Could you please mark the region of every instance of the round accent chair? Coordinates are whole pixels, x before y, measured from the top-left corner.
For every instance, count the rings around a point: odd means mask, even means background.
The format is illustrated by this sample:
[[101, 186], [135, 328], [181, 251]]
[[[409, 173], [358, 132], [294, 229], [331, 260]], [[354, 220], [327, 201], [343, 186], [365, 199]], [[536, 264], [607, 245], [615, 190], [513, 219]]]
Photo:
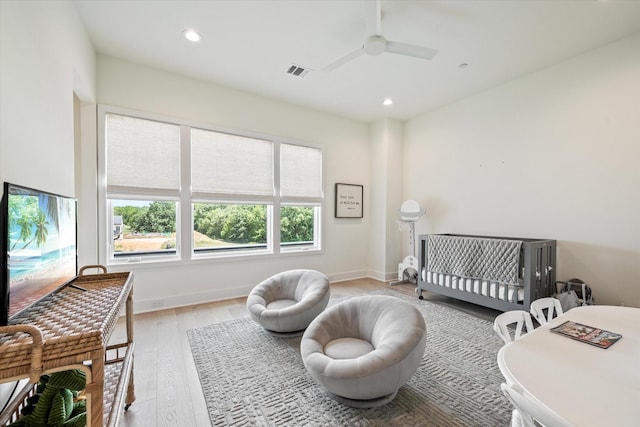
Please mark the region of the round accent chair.
[[301, 335], [313, 319], [325, 309], [328, 303], [330, 295], [330, 286], [329, 279], [323, 274], [314, 270], [298, 269], [279, 273], [265, 280], [253, 288], [247, 299], [247, 308], [252, 318], [266, 330], [274, 335], [291, 336]]
[[392, 296], [369, 295], [354, 297], [330, 307], [313, 320], [303, 335], [300, 346], [304, 366], [313, 378], [326, 389], [334, 400], [353, 407], [366, 408], [381, 406], [393, 400], [399, 388], [403, 386], [417, 370], [424, 354], [426, 342], [426, 328], [423, 316], [413, 305]]

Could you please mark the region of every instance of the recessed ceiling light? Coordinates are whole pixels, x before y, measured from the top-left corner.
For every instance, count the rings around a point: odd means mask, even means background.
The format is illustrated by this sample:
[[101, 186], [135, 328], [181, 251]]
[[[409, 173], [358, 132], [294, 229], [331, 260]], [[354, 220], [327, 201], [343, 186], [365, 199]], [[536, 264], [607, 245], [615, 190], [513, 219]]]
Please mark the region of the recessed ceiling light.
[[467, 63], [462, 63], [458, 66], [460, 70], [461, 69], [465, 69], [468, 68], [469, 64]]
[[388, 98], [383, 101], [383, 105], [388, 106], [392, 105], [393, 103], [392, 99]]
[[188, 29], [183, 31], [183, 34], [186, 39], [192, 42], [198, 42], [202, 39], [201, 35], [197, 32], [193, 30], [188, 30]]

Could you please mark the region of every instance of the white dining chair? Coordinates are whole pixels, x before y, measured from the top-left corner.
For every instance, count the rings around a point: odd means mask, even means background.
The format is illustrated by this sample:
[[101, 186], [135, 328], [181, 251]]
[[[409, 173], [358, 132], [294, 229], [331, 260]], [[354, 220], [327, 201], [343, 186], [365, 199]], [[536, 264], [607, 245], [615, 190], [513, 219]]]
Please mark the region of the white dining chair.
[[518, 422], [524, 427], [575, 427], [570, 423], [540, 403], [533, 399], [526, 396], [521, 388], [515, 384], [509, 385], [502, 382], [501, 390], [513, 406], [519, 415], [518, 420], [512, 419], [511, 426], [515, 427], [514, 422]]
[[[494, 330], [506, 344], [518, 339], [525, 334], [534, 330], [533, 323], [530, 314], [523, 310], [514, 310], [505, 312], [497, 316], [494, 321]], [[509, 327], [515, 323], [515, 327], [512, 335]]]
[[530, 306], [530, 313], [540, 325], [544, 325], [556, 317], [563, 314], [563, 310], [559, 300], [552, 297], [545, 297], [533, 301]]

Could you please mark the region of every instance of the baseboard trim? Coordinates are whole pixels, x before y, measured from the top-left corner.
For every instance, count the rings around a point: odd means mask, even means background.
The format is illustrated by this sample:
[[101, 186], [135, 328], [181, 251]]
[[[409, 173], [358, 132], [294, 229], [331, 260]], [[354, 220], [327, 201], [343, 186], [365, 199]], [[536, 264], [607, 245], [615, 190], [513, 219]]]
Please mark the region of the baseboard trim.
[[134, 312], [135, 314], [176, 308], [201, 304], [228, 299], [246, 297], [255, 285], [247, 285], [231, 288], [218, 289], [205, 292], [167, 297], [157, 299], [141, 300], [134, 300]]
[[[236, 287], [211, 290], [206, 292], [182, 295], [168, 296], [160, 298], [143, 300], [134, 300], [134, 313], [136, 314], [157, 311], [201, 304], [228, 299], [246, 297], [256, 284], [248, 284]], [[365, 270], [355, 270], [355, 271], [336, 273], [327, 275], [331, 283], [335, 283], [339, 282], [364, 278], [371, 278], [376, 280], [385, 281], [393, 280], [395, 277], [392, 272], [382, 277], [390, 277], [390, 279], [384, 279], [375, 276]]]

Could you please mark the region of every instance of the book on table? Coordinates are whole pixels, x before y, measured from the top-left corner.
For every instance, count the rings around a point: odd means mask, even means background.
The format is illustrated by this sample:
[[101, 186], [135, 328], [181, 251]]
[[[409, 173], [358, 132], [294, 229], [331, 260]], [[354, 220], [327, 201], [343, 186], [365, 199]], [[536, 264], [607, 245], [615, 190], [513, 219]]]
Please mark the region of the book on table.
[[551, 331], [576, 340], [602, 348], [607, 349], [621, 338], [623, 338], [621, 334], [616, 333], [572, 321], [566, 321], [560, 325], [550, 329]]

